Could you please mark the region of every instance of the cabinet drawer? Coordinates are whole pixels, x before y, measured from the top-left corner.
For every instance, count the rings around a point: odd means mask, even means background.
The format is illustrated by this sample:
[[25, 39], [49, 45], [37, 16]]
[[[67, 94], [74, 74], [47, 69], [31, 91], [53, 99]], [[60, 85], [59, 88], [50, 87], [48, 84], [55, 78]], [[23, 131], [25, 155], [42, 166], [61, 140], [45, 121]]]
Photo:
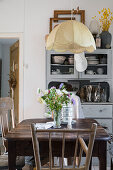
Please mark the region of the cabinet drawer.
[[95, 119], [100, 125], [106, 129], [108, 133], [112, 133], [112, 119]]
[[82, 105], [83, 112], [85, 117], [98, 118], [112, 118], [112, 105]]

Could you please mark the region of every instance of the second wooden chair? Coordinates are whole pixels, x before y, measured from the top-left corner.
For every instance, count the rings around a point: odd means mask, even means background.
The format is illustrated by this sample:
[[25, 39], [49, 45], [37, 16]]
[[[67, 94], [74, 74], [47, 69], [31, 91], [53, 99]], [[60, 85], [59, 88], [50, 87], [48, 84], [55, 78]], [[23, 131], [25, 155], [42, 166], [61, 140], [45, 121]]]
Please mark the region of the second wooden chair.
[[[40, 130], [35, 127], [35, 124], [31, 124], [32, 135], [32, 139], [34, 151], [35, 160], [36, 166], [36, 170], [42, 170], [46, 168], [41, 167], [40, 154], [39, 138], [41, 141], [41, 137], [43, 138], [44, 136], [44, 140], [46, 140], [48, 139], [49, 144], [48, 148], [49, 146], [49, 166], [46, 170], [84, 170], [88, 170], [89, 168], [94, 142], [97, 126], [97, 124], [92, 124], [92, 125], [91, 129], [53, 129], [43, 130], [45, 129]], [[59, 135], [62, 140], [62, 150], [61, 148], [62, 158], [61, 167], [54, 167], [52, 163], [52, 141], [54, 141], [56, 137], [58, 137]], [[75, 142], [75, 151], [73, 157], [73, 165], [70, 167], [68, 167], [64, 166], [64, 162], [65, 148], [66, 145], [65, 144], [66, 141], [71, 134], [73, 138], [74, 136]], [[83, 152], [86, 155], [85, 164], [81, 166], [81, 160]], [[88, 142], [88, 146], [87, 147], [86, 141]], [[85, 137], [86, 140], [84, 140], [84, 135]], [[57, 141], [58, 143], [58, 138]], [[79, 150], [79, 154], [78, 152]], [[40, 134], [42, 135], [39, 135]]]

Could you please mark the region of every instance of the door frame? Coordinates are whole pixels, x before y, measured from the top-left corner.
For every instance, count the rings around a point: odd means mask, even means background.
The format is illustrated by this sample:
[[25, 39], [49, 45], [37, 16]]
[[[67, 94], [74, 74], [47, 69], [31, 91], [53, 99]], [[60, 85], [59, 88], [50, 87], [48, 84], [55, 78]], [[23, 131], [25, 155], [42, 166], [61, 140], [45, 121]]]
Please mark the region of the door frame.
[[24, 46], [23, 33], [0, 33], [0, 39], [18, 39], [19, 41], [19, 122], [23, 120], [24, 118], [24, 50], [23, 48]]

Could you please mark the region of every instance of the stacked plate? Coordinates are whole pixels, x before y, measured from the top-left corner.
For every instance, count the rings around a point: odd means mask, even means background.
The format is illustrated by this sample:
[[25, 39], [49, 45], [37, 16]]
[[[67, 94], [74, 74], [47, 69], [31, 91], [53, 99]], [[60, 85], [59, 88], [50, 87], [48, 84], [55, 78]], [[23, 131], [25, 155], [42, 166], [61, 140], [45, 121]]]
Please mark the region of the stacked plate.
[[98, 60], [96, 56], [88, 56], [90, 57], [86, 57], [88, 64], [91, 65], [99, 64], [99, 58]]

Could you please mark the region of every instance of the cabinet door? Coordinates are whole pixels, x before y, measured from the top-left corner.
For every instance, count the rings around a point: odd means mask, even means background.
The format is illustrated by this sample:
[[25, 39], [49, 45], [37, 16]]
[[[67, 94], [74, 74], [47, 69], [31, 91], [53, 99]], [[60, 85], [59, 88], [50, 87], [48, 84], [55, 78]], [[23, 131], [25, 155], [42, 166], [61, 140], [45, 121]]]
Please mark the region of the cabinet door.
[[85, 117], [88, 118], [107, 118], [105, 119], [109, 118], [112, 118], [112, 105], [82, 105], [83, 112]]
[[59, 79], [66, 78], [64, 79], [78, 78], [78, 73], [75, 68], [75, 65], [74, 54], [70, 53], [57, 53], [54, 51], [47, 51], [47, 60], [46, 58], [47, 62], [46, 61], [47, 65], [47, 68], [46, 66], [47, 72], [47, 79]]
[[83, 112], [85, 117], [87, 118], [91, 118], [96, 119], [99, 124], [106, 129], [108, 133], [112, 133], [112, 105], [82, 105]]
[[100, 78], [98, 79], [103, 78], [101, 79], [106, 78], [111, 78], [111, 74], [112, 58], [112, 50], [110, 49], [100, 49], [96, 50], [92, 53], [86, 53], [85, 55], [87, 59], [88, 65], [87, 70], [86, 70], [82, 73], [79, 74], [79, 77], [82, 78], [90, 78], [88, 79], [96, 78]]

